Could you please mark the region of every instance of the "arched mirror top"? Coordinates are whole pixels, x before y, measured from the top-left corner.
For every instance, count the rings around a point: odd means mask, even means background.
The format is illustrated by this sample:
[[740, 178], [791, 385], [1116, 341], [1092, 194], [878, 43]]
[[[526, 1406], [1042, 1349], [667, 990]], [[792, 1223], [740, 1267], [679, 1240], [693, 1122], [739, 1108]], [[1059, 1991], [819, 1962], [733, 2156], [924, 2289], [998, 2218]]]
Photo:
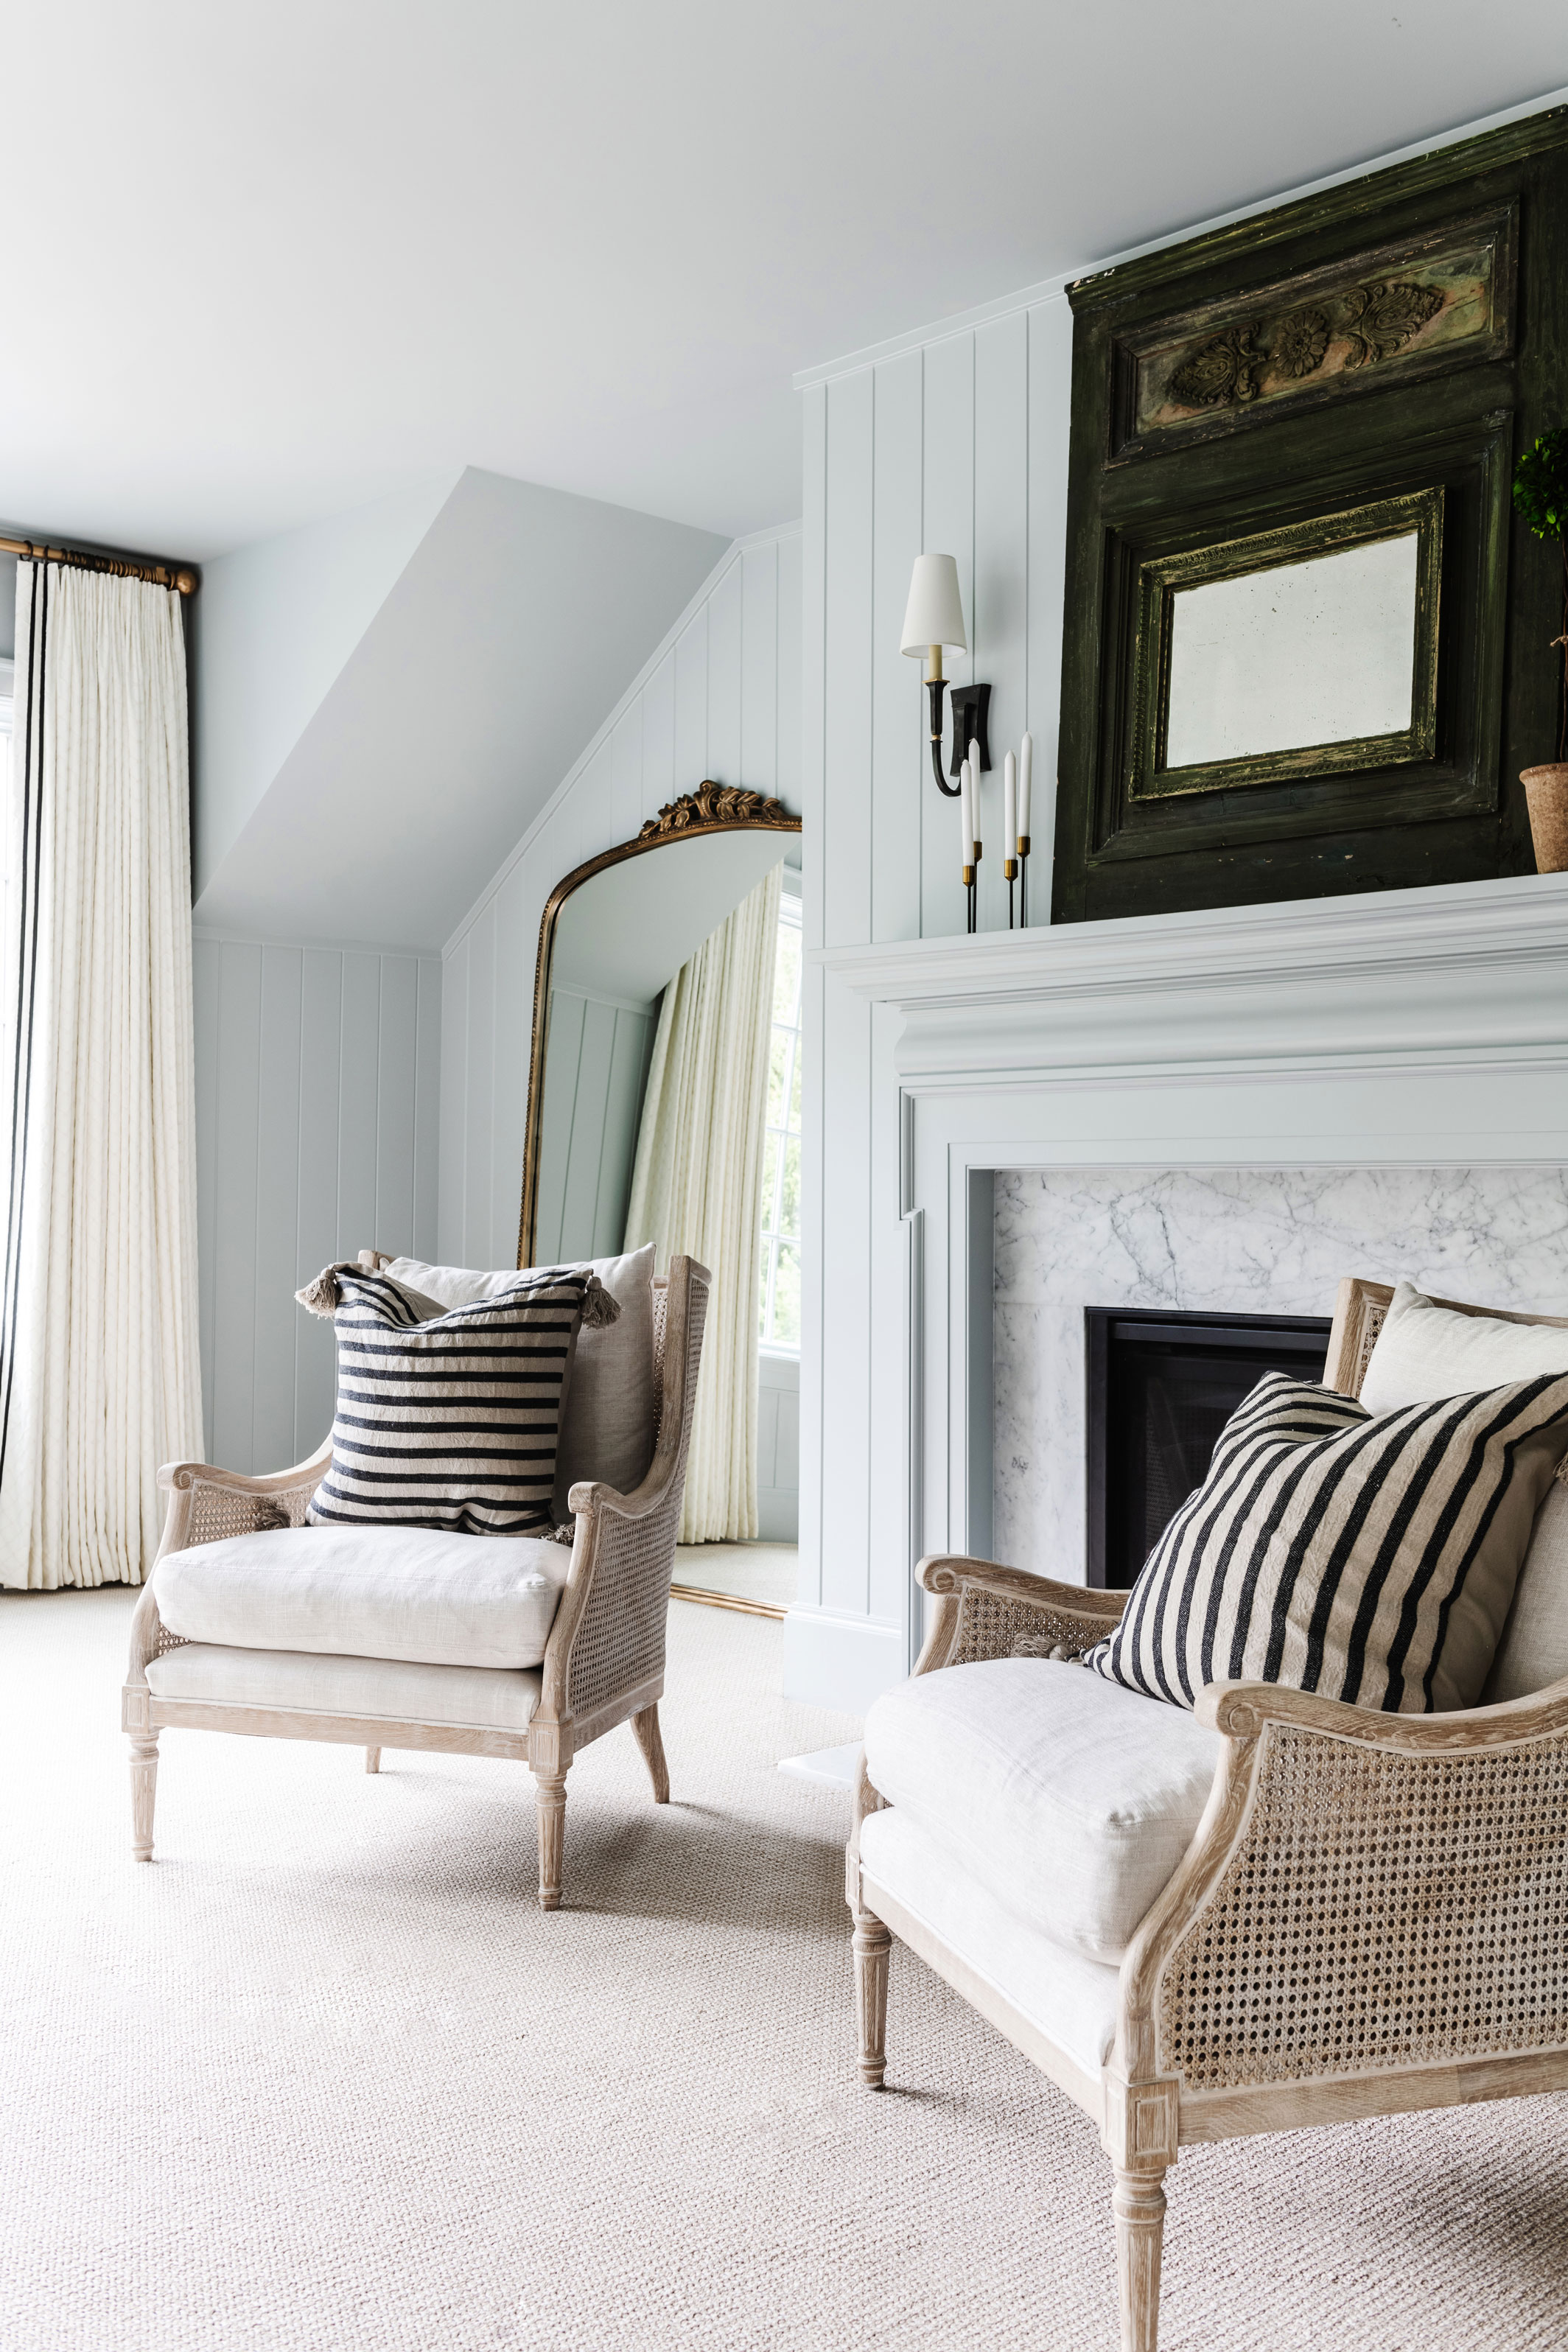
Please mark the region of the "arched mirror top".
[[[779, 801], [745, 789], [706, 782], [650, 817], [636, 837], [585, 861], [558, 882], [542, 910], [536, 969], [518, 1256], [518, 1265], [611, 1255], [620, 1247], [613, 1199], [606, 1202], [607, 1226], [585, 1246], [558, 1247], [558, 1192], [583, 1207], [581, 1176], [569, 1163], [583, 1149], [568, 1110], [567, 1061], [604, 1064], [605, 1136], [592, 1173], [600, 1192], [615, 1189], [604, 1171], [626, 1156], [614, 1132], [641, 1079], [636, 1062], [667, 983], [700, 946], [785, 856], [802, 824]], [[541, 1231], [542, 1180], [544, 1189], [545, 1232]], [[572, 1238], [587, 1244], [588, 1226]]]

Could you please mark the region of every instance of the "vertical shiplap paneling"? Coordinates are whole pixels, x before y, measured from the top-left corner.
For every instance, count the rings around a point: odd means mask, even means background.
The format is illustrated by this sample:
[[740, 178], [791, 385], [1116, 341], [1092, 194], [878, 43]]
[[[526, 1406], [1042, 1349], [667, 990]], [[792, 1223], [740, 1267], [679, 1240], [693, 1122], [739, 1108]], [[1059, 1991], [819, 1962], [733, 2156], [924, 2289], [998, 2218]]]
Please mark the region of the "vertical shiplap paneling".
[[982, 867], [979, 920], [983, 929], [1004, 929], [1007, 921], [1007, 890], [1002, 866], [1009, 849], [1003, 836], [1003, 757], [1007, 748], [1016, 749], [1025, 729], [1028, 584], [1028, 344], [1026, 314], [1018, 311], [979, 329], [974, 337], [974, 574], [972, 637], [976, 675], [992, 683], [989, 737], [993, 766], [984, 782], [986, 852]]
[[462, 1265], [464, 1212], [467, 1197], [468, 1076], [468, 1040], [471, 933], [443, 959], [441, 988], [440, 1108], [438, 1129], [437, 1263]]
[[[880, 940], [919, 937], [921, 925], [921, 803], [929, 796], [934, 813], [941, 805], [931, 772], [923, 662], [900, 654], [901, 624], [915, 558], [922, 551], [922, 373], [921, 354], [914, 352], [875, 372], [873, 635], [870, 651], [873, 752], [870, 774], [871, 824], [875, 851], [872, 873], [871, 938]], [[959, 827], [954, 803], [949, 831], [953, 886], [957, 880]]]
[[215, 1340], [213, 1452], [217, 1463], [245, 1467], [252, 1450], [255, 1360], [255, 1265], [258, 1171], [261, 979], [262, 950], [249, 943], [225, 942], [221, 948], [218, 996], [217, 1129], [214, 1190]]
[[865, 790], [872, 761], [872, 697], [871, 693], [873, 495], [873, 376], [867, 369], [828, 387], [827, 529], [826, 547], [825, 793], [827, 805], [835, 810], [832, 855], [824, 861], [824, 940], [828, 947], [860, 942], [869, 938], [871, 853], [869, 798]]
[[372, 952], [354, 950], [342, 954], [342, 1025], [339, 1090], [339, 1197], [337, 1227], [342, 1255], [352, 1256], [366, 1246], [382, 1246], [376, 1234], [377, 1190], [377, 1086], [380, 1047], [381, 957]]
[[268, 946], [261, 950], [261, 1009], [258, 1103], [258, 1195], [254, 1262], [254, 1386], [250, 1466], [283, 1468], [295, 1460], [295, 1327], [302, 1313], [293, 1296], [298, 1286], [300, 1044], [302, 953], [298, 948]]
[[778, 541], [778, 656], [776, 792], [792, 810], [801, 806], [802, 766], [801, 743], [802, 712], [802, 540], [797, 533]]
[[708, 610], [704, 604], [682, 633], [675, 648], [675, 788], [677, 795], [692, 790], [709, 775]]
[[537, 953], [537, 923], [528, 921], [524, 869], [520, 863], [496, 899], [495, 1107], [492, 1146], [494, 1203], [491, 1223], [496, 1266], [513, 1265], [516, 1259], [526, 1118], [527, 1075], [531, 1042], [532, 992]]
[[491, 1230], [494, 1220], [493, 1146], [496, 1088], [494, 1054], [496, 905], [493, 900], [475, 926], [470, 938], [468, 1015], [466, 1048], [468, 1066], [467, 1174], [464, 1209], [462, 1265], [488, 1269], [503, 1263], [491, 1253]]
[[739, 571], [742, 584], [740, 666], [741, 737], [738, 775], [748, 787], [772, 796], [776, 791], [778, 751], [778, 543], [773, 541], [744, 551]]
[[642, 821], [642, 709], [640, 700], [624, 714], [612, 734], [612, 787], [608, 814], [608, 845], [612, 845], [636, 837]]
[[1073, 316], [1064, 294], [1029, 311], [1029, 593], [1028, 689], [1029, 726], [1036, 740], [1029, 886], [1031, 922], [1049, 921], [1065, 591], [1067, 486]]
[[[338, 1197], [340, 1085], [342, 1054], [342, 955], [336, 950], [308, 949], [302, 952], [300, 1107], [298, 1277], [301, 1286], [340, 1257]], [[295, 1324], [295, 1460], [306, 1458], [331, 1428], [336, 1377], [331, 1326], [300, 1309]]]
[[381, 958], [376, 1107], [376, 1159], [375, 1247], [393, 1256], [414, 1254], [418, 959], [388, 955]]
[[198, 1213], [198, 1286], [205, 1455], [213, 1460], [215, 1415], [214, 1380], [216, 1361], [216, 1183], [218, 1112], [218, 1021], [222, 946], [216, 940], [198, 939], [193, 942], [193, 980]]
[[439, 960], [422, 956], [417, 964], [415, 1144], [415, 1208], [413, 1254], [428, 1264], [438, 1262], [438, 1192], [439, 1168], [440, 1067], [443, 976]]
[[[932, 345], [924, 352], [923, 490], [925, 550], [952, 553], [956, 559], [963, 608], [973, 643], [974, 336], [961, 335]], [[964, 927], [963, 898], [955, 868], [953, 845], [958, 831], [953, 804], [931, 789], [921, 795], [922, 870], [921, 935], [962, 932]], [[952, 684], [969, 684], [977, 675], [972, 656], [949, 656], [945, 666]], [[997, 828], [982, 826], [983, 865], [996, 856]], [[944, 751], [944, 773], [950, 764], [951, 731]]]
[[742, 608], [743, 564], [737, 560], [724, 572], [708, 600], [708, 730], [707, 774], [720, 782], [733, 784], [742, 781]]
[[800, 800], [803, 821], [803, 942], [805, 953], [802, 996], [803, 1049], [801, 1453], [799, 1526], [799, 1596], [805, 1605], [822, 1601], [823, 1233], [825, 1192], [824, 977], [811, 952], [822, 947], [824, 935], [823, 876], [827, 848], [824, 800], [827, 412], [826, 389], [808, 389], [803, 402], [803, 529], [800, 548], [801, 680]]
[[676, 651], [672, 648], [661, 660], [647, 681], [641, 697], [642, 791], [640, 821], [644, 823], [675, 797], [675, 702]]

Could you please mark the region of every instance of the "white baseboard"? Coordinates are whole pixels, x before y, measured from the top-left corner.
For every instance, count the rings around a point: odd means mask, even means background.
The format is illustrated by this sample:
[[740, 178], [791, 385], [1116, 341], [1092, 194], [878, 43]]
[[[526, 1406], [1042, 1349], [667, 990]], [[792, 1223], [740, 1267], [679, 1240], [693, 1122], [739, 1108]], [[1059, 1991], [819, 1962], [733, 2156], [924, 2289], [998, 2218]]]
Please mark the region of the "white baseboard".
[[861, 1717], [877, 1696], [906, 1678], [903, 1629], [895, 1624], [798, 1608], [790, 1610], [784, 1622], [784, 1696], [789, 1699]]

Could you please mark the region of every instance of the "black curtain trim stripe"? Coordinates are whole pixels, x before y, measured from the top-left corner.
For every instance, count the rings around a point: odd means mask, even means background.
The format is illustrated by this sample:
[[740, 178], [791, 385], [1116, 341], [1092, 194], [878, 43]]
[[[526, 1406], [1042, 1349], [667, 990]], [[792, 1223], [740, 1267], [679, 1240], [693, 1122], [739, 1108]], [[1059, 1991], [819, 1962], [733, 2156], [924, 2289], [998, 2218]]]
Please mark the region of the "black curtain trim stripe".
[[12, 1127], [3, 1292], [0, 1296], [0, 1377], [5, 1392], [0, 1406], [0, 1480], [4, 1479], [16, 1367], [16, 1325], [28, 1150], [41, 877], [42, 796], [46, 719], [45, 677], [51, 575], [47, 564], [34, 563], [31, 578], [26, 704], [21, 735], [23, 809], [19, 946], [16, 976], [16, 1025], [13, 1059]]

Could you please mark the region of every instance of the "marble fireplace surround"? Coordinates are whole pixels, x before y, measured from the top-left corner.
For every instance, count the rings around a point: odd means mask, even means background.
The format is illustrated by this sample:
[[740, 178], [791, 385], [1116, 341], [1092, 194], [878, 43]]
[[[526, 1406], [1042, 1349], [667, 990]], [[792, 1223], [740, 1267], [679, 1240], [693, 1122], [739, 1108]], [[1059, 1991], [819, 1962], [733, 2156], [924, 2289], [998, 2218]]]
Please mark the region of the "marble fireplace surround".
[[[827, 979], [889, 1010], [873, 1068], [873, 1129], [888, 1135], [886, 1195], [870, 1202], [873, 1260], [898, 1256], [903, 1310], [871, 1317], [872, 1391], [902, 1423], [901, 1524], [888, 1533], [907, 1564], [904, 1620], [864, 1624], [868, 1692], [905, 1673], [921, 1639], [921, 1599], [911, 1570], [922, 1552], [963, 1549], [1074, 1578], [1082, 1576], [1081, 1307], [1119, 1303], [1328, 1313], [1339, 1273], [1411, 1274], [1452, 1295], [1568, 1312], [1568, 876], [1552, 876], [1054, 929], [818, 950]], [[831, 1632], [798, 1612], [797, 1642]]]

